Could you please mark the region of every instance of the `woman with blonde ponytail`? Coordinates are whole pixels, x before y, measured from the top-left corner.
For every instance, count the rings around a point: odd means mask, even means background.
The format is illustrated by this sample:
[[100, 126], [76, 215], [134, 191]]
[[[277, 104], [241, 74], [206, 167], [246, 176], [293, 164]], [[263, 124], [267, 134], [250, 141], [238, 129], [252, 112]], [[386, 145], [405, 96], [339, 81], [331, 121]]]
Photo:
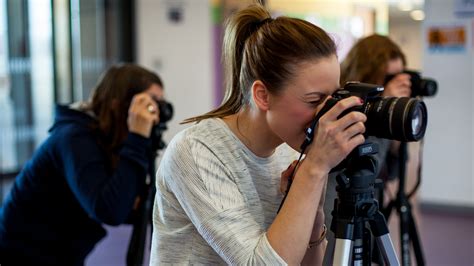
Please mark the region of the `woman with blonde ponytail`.
[[[337, 119], [344, 110], [362, 104], [360, 98], [352, 97], [340, 101], [320, 118], [312, 142], [305, 151], [305, 160], [296, 163], [307, 128], [328, 97], [339, 87], [340, 72], [334, 42], [321, 28], [300, 19], [285, 17], [272, 18], [267, 10], [260, 5], [252, 5], [236, 13], [227, 21], [223, 49], [227, 93], [221, 106], [205, 114], [188, 119], [184, 122], [198, 122], [174, 137], [164, 155], [157, 173], [157, 191], [154, 209], [151, 265], [166, 264], [297, 265], [302, 264], [321, 265], [326, 245], [323, 205], [328, 172], [347, 156], [352, 149], [363, 142], [365, 114], [354, 112]], [[286, 189], [291, 177], [291, 187]]]

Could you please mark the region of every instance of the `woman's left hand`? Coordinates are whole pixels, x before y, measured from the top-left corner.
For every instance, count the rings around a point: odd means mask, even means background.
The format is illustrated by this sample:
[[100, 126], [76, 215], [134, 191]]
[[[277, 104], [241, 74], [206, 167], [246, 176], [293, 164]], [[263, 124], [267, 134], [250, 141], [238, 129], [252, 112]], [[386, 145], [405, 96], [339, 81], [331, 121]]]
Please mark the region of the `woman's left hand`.
[[287, 188], [289, 180], [297, 164], [297, 160], [296, 160], [292, 162], [286, 170], [282, 172], [281, 176], [280, 185], [280, 192], [285, 195], [287, 192]]

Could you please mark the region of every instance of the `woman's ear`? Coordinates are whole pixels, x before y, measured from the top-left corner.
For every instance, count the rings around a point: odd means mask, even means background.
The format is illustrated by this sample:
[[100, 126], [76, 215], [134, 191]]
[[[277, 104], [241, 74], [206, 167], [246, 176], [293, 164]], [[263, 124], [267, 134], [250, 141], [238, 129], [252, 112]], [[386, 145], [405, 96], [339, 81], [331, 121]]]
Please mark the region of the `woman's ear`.
[[259, 80], [257, 80], [253, 82], [252, 87], [252, 96], [255, 103], [258, 108], [263, 111], [267, 111], [269, 108], [270, 104], [270, 96], [269, 92], [267, 88], [263, 82]]

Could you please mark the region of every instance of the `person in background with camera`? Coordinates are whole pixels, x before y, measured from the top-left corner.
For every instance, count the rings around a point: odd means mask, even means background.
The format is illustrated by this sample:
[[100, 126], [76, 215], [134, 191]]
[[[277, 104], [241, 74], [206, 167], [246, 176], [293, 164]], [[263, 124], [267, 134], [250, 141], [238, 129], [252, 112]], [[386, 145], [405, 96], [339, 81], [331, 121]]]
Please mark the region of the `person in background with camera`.
[[[375, 34], [361, 39], [355, 43], [341, 64], [341, 88], [349, 81], [356, 81], [367, 83], [383, 85], [384, 89], [382, 97], [411, 97], [411, 76], [404, 72], [406, 65], [406, 58], [400, 47], [389, 38], [382, 35]], [[377, 177], [383, 180], [387, 189], [386, 195], [393, 197], [396, 195], [396, 182], [388, 182], [395, 179], [398, 165], [397, 157], [398, 153], [399, 141], [373, 137], [369, 137], [368, 140], [378, 145], [379, 151], [375, 156], [378, 163]], [[325, 209], [327, 213], [334, 208], [333, 201], [336, 196], [336, 181], [330, 178], [328, 184]], [[393, 222], [390, 231], [392, 236], [399, 236]], [[332, 234], [328, 237], [330, 244], [334, 239]], [[327, 216], [326, 223], [330, 223], [332, 218]], [[410, 158], [416, 160], [419, 158]], [[388, 81], [387, 77], [391, 77]], [[411, 164], [416, 163], [412, 161]]]
[[[294, 162], [306, 135], [306, 130], [331, 94], [339, 88], [340, 70], [334, 42], [327, 33], [317, 26], [300, 19], [285, 17], [272, 18], [262, 5], [252, 5], [232, 15], [226, 24], [223, 49], [226, 78], [226, 96], [221, 106], [207, 113], [184, 121], [197, 123], [176, 135], [166, 149], [157, 172], [151, 257], [151, 265], [166, 264], [297, 265], [301, 264], [320, 265], [326, 248], [323, 206], [326, 183], [329, 171], [340, 162], [358, 145], [363, 143], [366, 115], [360, 112], [352, 112], [338, 119], [346, 109], [363, 105], [359, 97], [349, 97], [340, 101], [320, 118], [313, 140], [306, 150], [306, 157], [298, 164]], [[289, 177], [293, 182], [278, 213], [279, 206], [283, 199]]]
[[[404, 71], [406, 64], [405, 56], [398, 45], [386, 36], [375, 34], [358, 40], [348, 53], [341, 65], [341, 88], [347, 81], [357, 81], [365, 83], [384, 85], [384, 90], [381, 97], [410, 97], [411, 93], [411, 86], [410, 75], [402, 72]], [[375, 155], [379, 164], [377, 176], [385, 181], [389, 179], [389, 175], [386, 162], [388, 155], [390, 159], [397, 156], [399, 141], [370, 137], [369, 140], [378, 144], [379, 152]], [[385, 84], [386, 76], [395, 75], [390, 81]]]
[[65, 106], [57, 105], [55, 122], [48, 138], [36, 151], [32, 158], [25, 166], [17, 178], [0, 212], [0, 265], [82, 265], [86, 257], [106, 234], [102, 224], [117, 225], [124, 223], [134, 207], [139, 196], [144, 188], [152, 142], [150, 135], [153, 126], [159, 122], [159, 107], [156, 100], [163, 98], [163, 85], [161, 80], [156, 74], [137, 65], [126, 64], [110, 67], [100, 79], [89, 101]]

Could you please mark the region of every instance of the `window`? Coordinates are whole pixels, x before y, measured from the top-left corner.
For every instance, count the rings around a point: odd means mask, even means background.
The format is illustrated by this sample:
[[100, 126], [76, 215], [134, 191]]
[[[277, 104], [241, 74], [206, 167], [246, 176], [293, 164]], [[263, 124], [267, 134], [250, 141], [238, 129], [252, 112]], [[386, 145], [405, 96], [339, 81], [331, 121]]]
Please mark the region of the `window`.
[[54, 108], [55, 103], [66, 104], [76, 101], [87, 100], [101, 73], [112, 64], [120, 62], [134, 62], [134, 1], [130, 0], [8, 0], [0, 0], [0, 175], [19, 171], [26, 161], [30, 159], [35, 149], [47, 136], [48, 128], [53, 124]]

